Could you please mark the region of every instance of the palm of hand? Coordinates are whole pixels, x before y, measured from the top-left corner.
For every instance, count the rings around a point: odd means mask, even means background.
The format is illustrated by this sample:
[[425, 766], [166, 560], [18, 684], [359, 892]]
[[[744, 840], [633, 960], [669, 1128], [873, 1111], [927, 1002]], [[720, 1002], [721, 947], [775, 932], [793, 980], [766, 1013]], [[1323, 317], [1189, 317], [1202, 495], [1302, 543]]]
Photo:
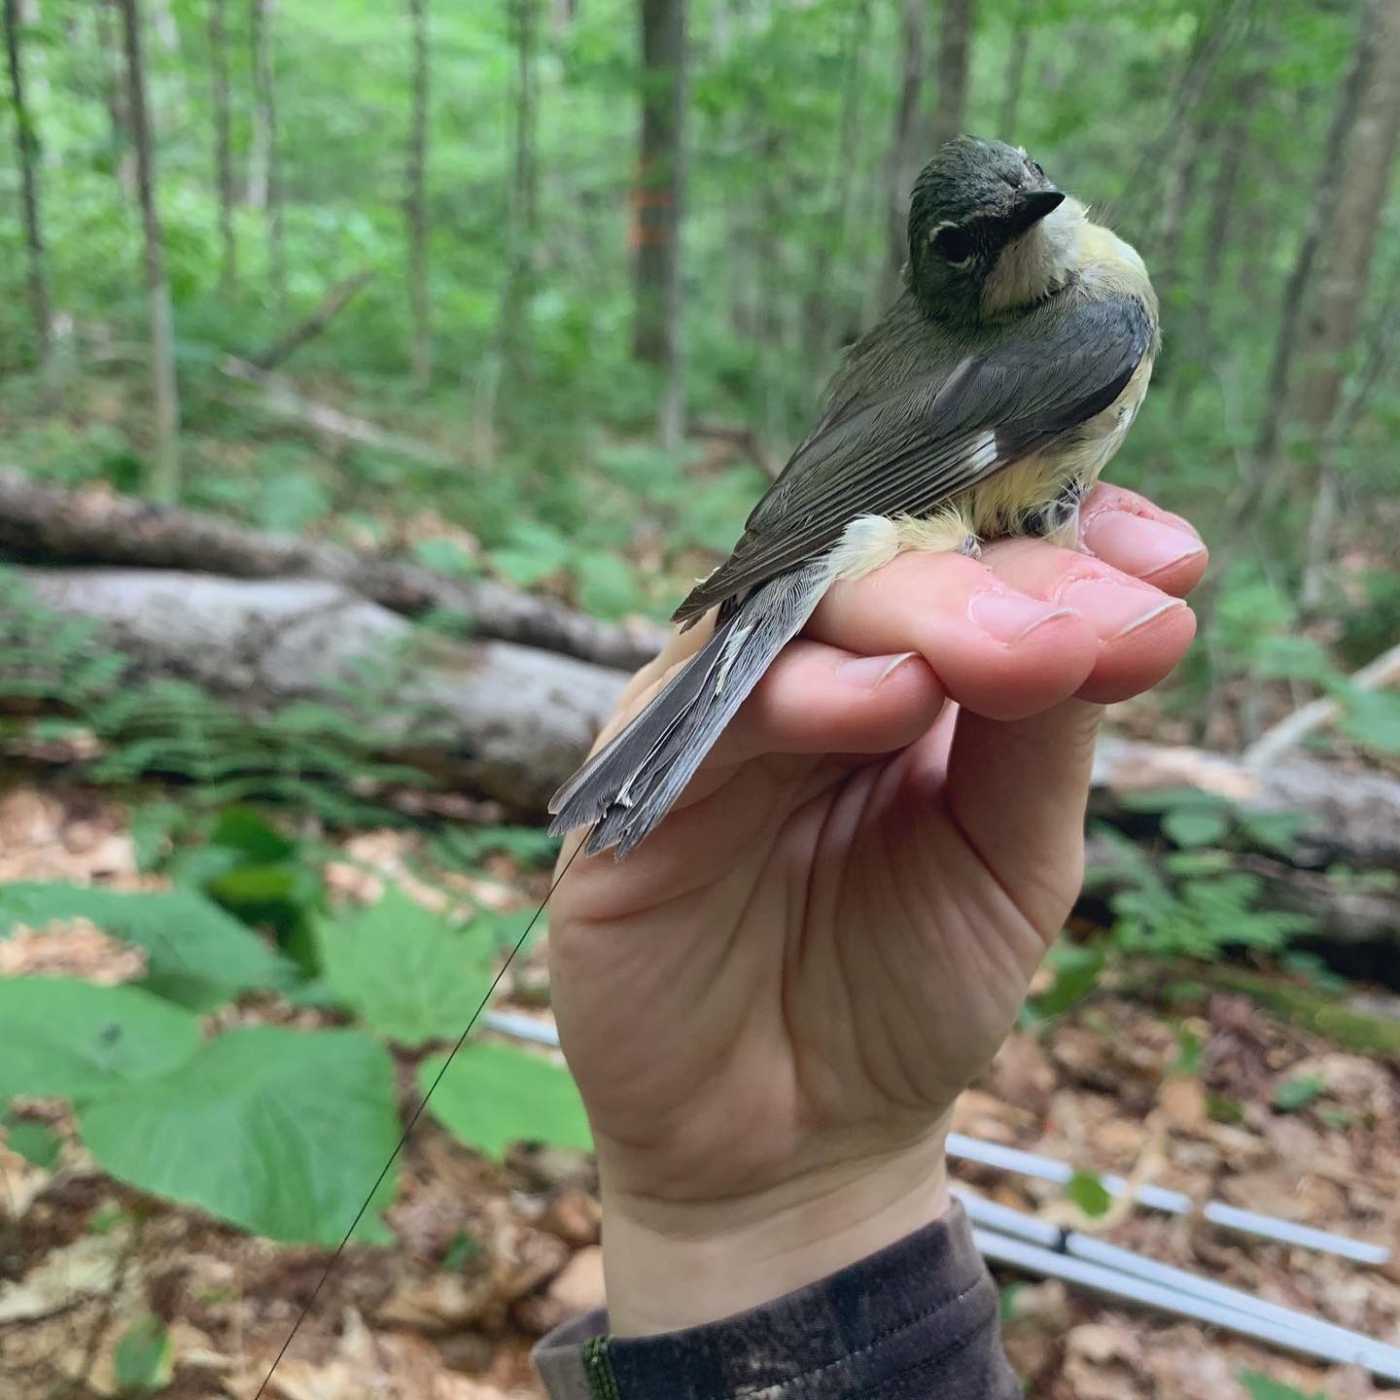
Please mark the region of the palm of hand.
[[[806, 759], [771, 762], [738, 772], [684, 816], [684, 831], [663, 830], [631, 860], [647, 859], [678, 896], [631, 909], [603, 926], [574, 926], [577, 905], [595, 892], [565, 884], [555, 916], [557, 1008], [603, 1150], [615, 1142], [641, 1169], [627, 1188], [685, 1199], [719, 1199], [764, 1190], [799, 1165], [818, 1168], [850, 1155], [886, 1151], [923, 1136], [993, 1052], [1013, 1022], [1030, 977], [1077, 891], [1079, 870], [1072, 862], [1026, 891], [1004, 890], [960, 829], [945, 780], [951, 726], [943, 723], [915, 747], [850, 774], [842, 766]], [[629, 874], [625, 865], [597, 872], [601, 882]], [[1036, 924], [1022, 912], [1022, 900], [1039, 902]], [[608, 1000], [612, 1014], [593, 1015]]]

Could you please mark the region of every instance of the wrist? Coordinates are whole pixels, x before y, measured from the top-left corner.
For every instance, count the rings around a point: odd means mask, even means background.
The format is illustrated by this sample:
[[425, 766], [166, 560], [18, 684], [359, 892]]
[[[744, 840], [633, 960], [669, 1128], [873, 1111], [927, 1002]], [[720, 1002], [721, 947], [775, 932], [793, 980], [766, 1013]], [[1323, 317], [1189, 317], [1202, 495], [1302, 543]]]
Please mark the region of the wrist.
[[602, 1185], [605, 1269], [611, 1331], [618, 1336], [643, 1336], [700, 1325], [756, 1307], [819, 1280], [887, 1246], [942, 1217], [949, 1205], [945, 1150], [946, 1123], [898, 1150], [822, 1166], [760, 1191], [712, 1202], [659, 1200], [610, 1189], [605, 1158]]

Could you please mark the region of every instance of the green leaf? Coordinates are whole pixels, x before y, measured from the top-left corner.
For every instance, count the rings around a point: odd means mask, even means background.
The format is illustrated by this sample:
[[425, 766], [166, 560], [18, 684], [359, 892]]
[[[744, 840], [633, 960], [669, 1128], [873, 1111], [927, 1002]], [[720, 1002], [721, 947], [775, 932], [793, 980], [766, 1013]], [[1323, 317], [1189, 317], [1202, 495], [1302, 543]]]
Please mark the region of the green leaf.
[[[106, 1171], [142, 1190], [199, 1208], [218, 1218], [273, 1239], [333, 1244], [341, 1239], [399, 1139], [393, 1066], [386, 1051], [370, 1037], [355, 1031], [300, 1032], [284, 1028], [262, 1027], [232, 1031], [207, 1045], [177, 1071], [78, 1109], [83, 1141]], [[365, 1216], [356, 1238], [379, 1243], [390, 1237], [372, 1208]], [[391, 1169], [374, 1198], [378, 1209], [392, 1199], [396, 1173]]]
[[173, 1340], [163, 1321], [153, 1314], [147, 1314], [132, 1323], [119, 1340], [114, 1353], [114, 1372], [119, 1391], [124, 1394], [144, 1394], [163, 1389], [171, 1380], [174, 1368], [174, 1349]]
[[41, 1168], [49, 1168], [57, 1161], [61, 1147], [61, 1139], [48, 1125], [29, 1119], [11, 1117], [4, 1120], [4, 1140], [9, 1149], [22, 1157], [32, 1165]]
[[1360, 745], [1383, 754], [1400, 753], [1400, 694], [1393, 691], [1368, 691], [1349, 689], [1345, 694], [1346, 709], [1340, 725], [1344, 733]]
[[1240, 1373], [1238, 1379], [1252, 1400], [1327, 1400], [1323, 1394], [1316, 1392], [1305, 1393], [1292, 1386], [1255, 1371], [1248, 1370]]
[[1273, 1105], [1282, 1112], [1296, 1112], [1314, 1102], [1322, 1093], [1325, 1087], [1323, 1082], [1318, 1076], [1306, 1075], [1280, 1082], [1275, 1088], [1272, 1097]]
[[245, 991], [285, 987], [296, 978], [293, 967], [231, 915], [192, 890], [130, 893], [58, 883], [18, 882], [0, 887], [0, 937], [9, 934], [16, 925], [40, 926], [51, 921], [81, 917], [91, 920], [112, 936], [144, 948], [149, 956], [143, 987], [198, 1010], [210, 1009]]
[[[493, 1158], [500, 1158], [512, 1143], [531, 1140], [562, 1147], [591, 1148], [592, 1140], [581, 1099], [567, 1070], [538, 1054], [510, 1045], [480, 1042], [468, 1044], [458, 1053], [428, 1103], [433, 1113], [459, 1140]], [[427, 1093], [443, 1064], [445, 1057], [433, 1057], [420, 1065], [418, 1080], [422, 1092]]]
[[236, 805], [224, 809], [220, 814], [210, 838], [211, 844], [236, 850], [258, 864], [272, 863], [287, 860], [297, 853], [297, 844], [285, 836], [253, 809]]
[[199, 1021], [190, 1013], [131, 986], [101, 987], [74, 979], [51, 977], [0, 978], [0, 1102], [18, 1096], [56, 1096], [76, 1100], [96, 1098], [115, 1092], [131, 1082], [161, 1075], [189, 1059], [198, 1049], [201, 1039]]
[[578, 559], [576, 566], [578, 604], [587, 613], [605, 619], [620, 618], [640, 607], [641, 600], [631, 565], [619, 556], [601, 552], [589, 552]]
[[158, 801], [143, 804], [130, 812], [129, 831], [135, 849], [137, 868], [143, 871], [150, 871], [159, 867], [171, 843], [172, 836], [185, 819], [185, 810], [176, 803]]
[[1112, 1203], [1112, 1197], [1097, 1175], [1076, 1170], [1064, 1187], [1066, 1194], [1088, 1217], [1097, 1218], [1106, 1214]]
[[1230, 828], [1229, 814], [1220, 807], [1201, 805], [1190, 805], [1173, 809], [1163, 815], [1162, 826], [1165, 833], [1176, 845], [1189, 848], [1219, 844]]
[[1085, 947], [1062, 943], [1052, 949], [1051, 960], [1056, 972], [1056, 980], [1049, 990], [1036, 1000], [1035, 1008], [1038, 1014], [1045, 1017], [1060, 1015], [1075, 1005], [1096, 988], [1107, 961], [1106, 949], [1100, 945]]
[[435, 1039], [456, 1038], [476, 1010], [487, 985], [496, 945], [466, 930], [455, 930], [395, 887], [388, 887], [379, 903], [343, 924], [321, 919], [315, 928], [324, 977], [341, 1001], [356, 1011], [371, 1029], [405, 1046], [417, 1046]]

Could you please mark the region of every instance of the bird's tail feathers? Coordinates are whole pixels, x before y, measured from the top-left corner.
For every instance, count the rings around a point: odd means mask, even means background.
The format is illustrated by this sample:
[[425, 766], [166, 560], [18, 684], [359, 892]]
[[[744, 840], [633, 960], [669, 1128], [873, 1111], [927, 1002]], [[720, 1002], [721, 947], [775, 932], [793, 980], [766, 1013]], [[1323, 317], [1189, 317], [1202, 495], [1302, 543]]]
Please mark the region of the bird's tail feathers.
[[556, 835], [582, 825], [592, 825], [585, 847], [590, 855], [616, 846], [618, 860], [636, 846], [665, 816], [723, 730], [783, 647], [800, 631], [824, 593], [831, 577], [826, 561], [819, 559], [758, 586], [640, 714], [582, 767], [551, 799], [552, 831]]

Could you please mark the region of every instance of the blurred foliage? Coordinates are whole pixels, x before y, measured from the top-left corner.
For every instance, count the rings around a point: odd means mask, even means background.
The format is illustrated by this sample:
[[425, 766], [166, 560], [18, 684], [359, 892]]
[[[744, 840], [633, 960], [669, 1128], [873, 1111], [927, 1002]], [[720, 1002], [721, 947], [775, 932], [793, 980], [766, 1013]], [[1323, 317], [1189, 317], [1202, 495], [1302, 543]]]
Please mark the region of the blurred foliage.
[[[150, 81], [184, 405], [188, 501], [272, 528], [385, 533], [385, 493], [396, 516], [427, 510], [479, 542], [482, 554], [441, 533], [409, 542], [424, 561], [549, 588], [603, 617], [665, 612], [714, 552], [729, 547], [764, 479], [756, 467], [689, 446], [672, 455], [649, 444], [657, 384], [631, 357], [632, 273], [629, 234], [639, 81], [634, 0], [535, 7], [535, 238], [525, 301], [507, 296], [520, 220], [515, 160], [516, 36], [506, 5], [442, 8], [431, 15], [427, 265], [437, 373], [425, 387], [411, 382], [405, 190], [412, 40], [404, 13], [363, 0], [284, 0], [272, 27], [289, 290], [285, 311], [270, 296], [266, 211], [257, 206], [248, 13], [230, 12], [228, 35], [238, 283], [222, 294], [208, 28], [198, 0], [168, 0], [169, 22], [151, 26]], [[989, 0], [977, 10], [967, 126], [1019, 141], [1142, 250], [1164, 296], [1165, 342], [1155, 385], [1113, 476], [1190, 515], [1226, 562], [1202, 598], [1207, 632], [1169, 698], [1200, 735], [1248, 740], [1269, 717], [1240, 685], [1287, 682], [1289, 699], [1317, 686], [1322, 662], [1345, 672], [1400, 636], [1389, 446], [1400, 427], [1400, 379], [1367, 370], [1389, 347], [1400, 239], [1381, 237], [1366, 322], [1349, 362], [1348, 431], [1336, 454], [1346, 549], [1324, 608], [1341, 625], [1299, 635], [1296, 597], [1316, 446], [1287, 435], [1278, 473], [1242, 518], [1287, 280], [1308, 225], [1337, 83], [1356, 33], [1357, 5], [1316, 1], [1283, 9], [1216, 0], [1157, 0], [1126, 9], [1103, 0]], [[902, 58], [896, 10], [849, 0], [779, 6], [693, 0], [684, 259], [687, 396], [694, 418], [750, 426], [779, 457], [809, 425], [839, 347], [873, 319], [886, 235], [888, 147]], [[147, 451], [138, 220], [130, 193], [131, 141], [112, 93], [120, 65], [100, 7], [40, 6], [26, 32], [58, 346], [47, 376], [33, 372], [15, 170], [0, 169], [0, 462], [52, 480], [136, 486]], [[223, 355], [254, 355], [310, 311], [330, 287], [365, 270], [369, 284], [288, 366], [310, 398], [325, 398], [462, 457], [452, 472], [384, 447], [335, 446], [265, 412], [218, 370]], [[1351, 737], [1366, 746], [1400, 744], [1400, 717], [1357, 711]], [[999, 132], [1016, 42], [1027, 54], [1013, 131]]]

